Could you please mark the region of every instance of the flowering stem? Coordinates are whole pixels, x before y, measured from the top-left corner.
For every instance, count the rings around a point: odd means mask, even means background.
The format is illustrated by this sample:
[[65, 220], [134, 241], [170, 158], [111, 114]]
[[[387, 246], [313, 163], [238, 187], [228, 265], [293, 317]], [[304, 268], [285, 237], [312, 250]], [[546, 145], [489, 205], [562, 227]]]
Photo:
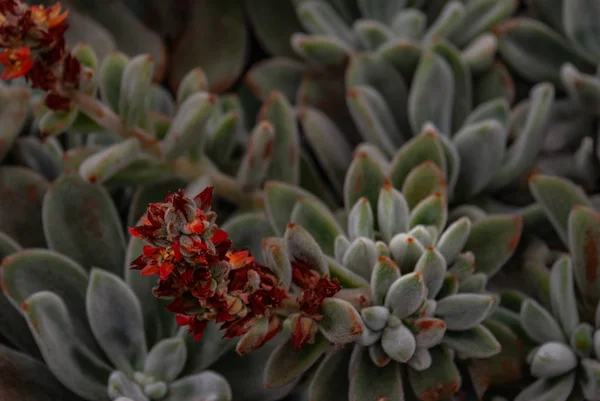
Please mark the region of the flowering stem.
[[200, 161], [193, 163], [184, 158], [179, 158], [171, 163], [172, 172], [186, 181], [190, 181], [203, 175], [208, 176], [217, 194], [239, 205], [248, 205], [248, 202], [254, 208], [262, 208], [264, 205], [264, 193], [260, 190], [256, 190], [249, 194], [243, 191], [234, 178], [222, 172], [205, 156]]

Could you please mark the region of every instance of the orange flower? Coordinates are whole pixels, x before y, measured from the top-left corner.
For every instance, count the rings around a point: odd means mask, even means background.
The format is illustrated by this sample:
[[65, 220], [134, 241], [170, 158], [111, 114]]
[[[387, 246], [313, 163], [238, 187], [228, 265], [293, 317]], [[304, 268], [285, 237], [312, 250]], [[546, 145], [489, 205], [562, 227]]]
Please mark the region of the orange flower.
[[61, 14], [61, 6], [60, 2], [59, 2], [46, 9], [43, 5], [37, 6], [33, 6], [30, 8], [31, 12], [31, 17], [33, 21], [41, 25], [46, 25], [49, 30], [63, 23], [66, 19], [68, 15], [68, 10]]
[[23, 76], [33, 68], [34, 61], [31, 55], [30, 49], [28, 46], [12, 50], [6, 50], [0, 54], [0, 64], [6, 65], [1, 78], [7, 80], [17, 78]]

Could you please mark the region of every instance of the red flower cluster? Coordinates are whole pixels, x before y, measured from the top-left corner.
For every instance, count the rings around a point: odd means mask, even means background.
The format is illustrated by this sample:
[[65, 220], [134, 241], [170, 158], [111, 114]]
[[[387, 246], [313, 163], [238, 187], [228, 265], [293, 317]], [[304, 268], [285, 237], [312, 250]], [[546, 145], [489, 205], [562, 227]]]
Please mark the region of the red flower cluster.
[[144, 247], [143, 254], [132, 263], [132, 268], [140, 270], [142, 275], [158, 275], [159, 283], [153, 291], [155, 296], [174, 299], [167, 308], [178, 315], [177, 320], [179, 325], [188, 327], [196, 340], [200, 339], [209, 320], [220, 324], [226, 338], [240, 336], [248, 332], [258, 319], [265, 317], [269, 319], [271, 330], [263, 343], [276, 334], [282, 327], [274, 312], [287, 296], [286, 290], [279, 285], [276, 276], [267, 268], [255, 262], [249, 251], [234, 251], [225, 231], [219, 229], [215, 223], [216, 213], [211, 211], [212, 187], [208, 187], [193, 199], [188, 198], [180, 191], [169, 195], [163, 203], [150, 204], [143, 225], [129, 229], [132, 235], [145, 240], [152, 245]]
[[74, 58], [66, 48], [64, 34], [68, 26], [66, 19], [69, 11], [61, 12], [60, 2], [48, 8], [41, 6], [28, 6], [19, 0], [0, 0], [0, 46], [5, 49], [0, 55], [0, 64], [5, 66], [1, 79], [12, 79], [25, 76], [26, 80], [31, 83], [33, 88], [38, 88], [48, 92], [44, 102], [51, 109], [62, 111], [68, 110], [71, 103], [66, 91], [78, 88], [81, 71], [81, 66], [78, 60]]
[[297, 260], [292, 261], [292, 278], [295, 285], [303, 291], [297, 299], [300, 312], [291, 316], [292, 330], [292, 340], [296, 348], [301, 348], [304, 344], [313, 342], [318, 328], [318, 321], [322, 319], [320, 312], [323, 301], [327, 298], [332, 297], [342, 289], [337, 279], [330, 280], [327, 276], [322, 277], [316, 270], [312, 269], [305, 261]]

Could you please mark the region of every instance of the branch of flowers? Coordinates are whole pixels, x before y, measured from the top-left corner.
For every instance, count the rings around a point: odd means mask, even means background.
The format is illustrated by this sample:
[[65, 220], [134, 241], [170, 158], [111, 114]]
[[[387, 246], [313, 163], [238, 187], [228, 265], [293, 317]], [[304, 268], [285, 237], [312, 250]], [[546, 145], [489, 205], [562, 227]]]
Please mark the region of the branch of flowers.
[[192, 162], [188, 159], [184, 158], [179, 158], [171, 163], [171, 171], [176, 175], [184, 180], [189, 181], [193, 180], [203, 175], [208, 176], [217, 194], [239, 205], [251, 206], [253, 208], [264, 208], [264, 193], [260, 190], [256, 190], [249, 194], [240, 187], [234, 178], [222, 172], [205, 156], [197, 162]]

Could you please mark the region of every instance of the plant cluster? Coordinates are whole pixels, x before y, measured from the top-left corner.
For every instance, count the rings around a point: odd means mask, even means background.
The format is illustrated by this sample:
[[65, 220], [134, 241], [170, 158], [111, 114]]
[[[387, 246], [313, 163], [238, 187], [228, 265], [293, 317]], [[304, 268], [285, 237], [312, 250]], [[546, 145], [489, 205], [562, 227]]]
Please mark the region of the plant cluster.
[[[537, 1], [489, 0], [267, 0], [207, 2], [116, 1], [70, 0], [33, 5], [21, 0], [0, 0], [0, 161], [0, 367], [0, 395], [13, 399], [86, 401], [403, 401], [600, 401], [600, 135], [598, 131], [600, 34], [595, 27], [600, 8], [588, 0]], [[245, 67], [249, 30], [271, 57]], [[182, 14], [189, 14], [188, 24], [178, 24]]]

